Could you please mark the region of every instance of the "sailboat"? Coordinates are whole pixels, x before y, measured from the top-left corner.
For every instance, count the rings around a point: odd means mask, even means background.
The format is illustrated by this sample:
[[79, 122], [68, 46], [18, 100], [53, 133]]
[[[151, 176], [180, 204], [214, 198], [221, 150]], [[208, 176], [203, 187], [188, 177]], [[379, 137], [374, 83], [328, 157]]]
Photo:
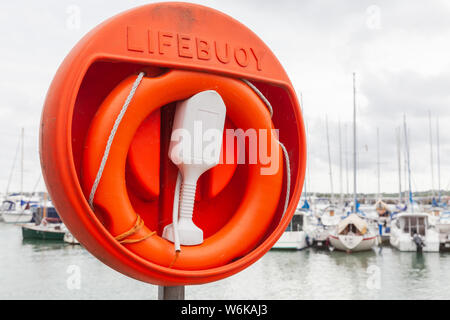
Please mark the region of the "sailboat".
[[43, 202], [35, 211], [35, 223], [24, 224], [21, 226], [22, 230], [22, 235], [24, 240], [32, 239], [43, 240], [48, 240], [63, 241], [65, 235], [67, 231], [67, 229], [59, 217], [54, 206], [52, 205], [51, 201], [47, 201], [47, 196], [45, 193]]
[[67, 229], [64, 235], [64, 239], [63, 237], [64, 242], [70, 244], [75, 245], [79, 245], [80, 243], [71, 233], [68, 229]]
[[[437, 155], [437, 167], [438, 189], [438, 196], [437, 201], [434, 197], [432, 201], [431, 214], [436, 220], [434, 221], [439, 234], [440, 241], [440, 245], [441, 249], [446, 250], [450, 249], [450, 211], [448, 211], [447, 204], [442, 202], [441, 195], [440, 165], [440, 151], [439, 128], [439, 119], [437, 116], [436, 121], [436, 133]], [[430, 142], [431, 140], [431, 114], [430, 117]]]
[[272, 248], [273, 249], [302, 250], [308, 246], [306, 233], [307, 232], [303, 231], [304, 211], [297, 208], [291, 221], [288, 226], [288, 227], [279, 239]]
[[[0, 211], [3, 221], [7, 223], [23, 223], [30, 222], [32, 218], [31, 205], [33, 204], [31, 200], [27, 201], [24, 200], [23, 189], [23, 174], [24, 152], [24, 130], [22, 127], [21, 131], [21, 135], [16, 151], [6, 190], [5, 197], [0, 208]], [[9, 188], [18, 155], [19, 149], [21, 150], [21, 158], [20, 193], [13, 194], [9, 194]]]
[[[301, 208], [297, 208], [287, 228], [272, 248], [273, 249], [301, 250], [308, 246], [307, 239], [307, 233], [303, 230], [303, 226], [305, 215], [309, 214], [310, 208], [309, 204], [307, 200], [307, 177], [305, 177], [304, 184], [304, 203]], [[301, 96], [301, 106], [303, 106], [302, 95]]]
[[[335, 228], [340, 219], [339, 210], [336, 206], [334, 197], [333, 178], [331, 160], [330, 143], [328, 125], [328, 117], [326, 117], [326, 133], [328, 157], [330, 184], [330, 198], [316, 199], [314, 204], [314, 208], [310, 214], [306, 216], [304, 224], [304, 229], [308, 237], [308, 243], [315, 248], [328, 248], [328, 239], [331, 230]], [[342, 198], [342, 182], [341, 184], [341, 200]], [[341, 183], [342, 181], [342, 170], [341, 172]]]
[[438, 252], [440, 245], [439, 234], [434, 225], [430, 221], [430, 215], [420, 210], [418, 206], [413, 200], [411, 186], [410, 150], [409, 149], [407, 129], [406, 120], [406, 116], [404, 115], [405, 152], [406, 156], [408, 173], [409, 195], [409, 203], [406, 211], [401, 213], [397, 214], [391, 224], [390, 244], [394, 247], [401, 251], [415, 251], [420, 252], [424, 251], [431, 252]]
[[439, 220], [436, 224], [436, 227], [439, 233], [440, 247], [441, 250], [449, 250], [450, 248], [450, 211], [444, 211], [440, 213]]
[[[431, 176], [430, 174], [431, 180], [431, 199], [432, 197], [431, 206], [427, 209], [427, 213], [431, 215], [431, 219], [430, 217], [431, 222], [435, 224], [439, 222], [439, 218], [443, 209], [436, 200], [434, 180], [434, 173], [433, 140], [432, 129], [431, 116], [431, 112], [432, 111], [428, 110], [429, 122], [429, 131], [430, 153], [430, 162]], [[440, 190], [440, 185], [439, 188]]]
[[305, 214], [303, 230], [306, 232], [307, 238], [309, 245], [317, 249], [324, 249], [328, 248], [329, 242], [329, 237], [330, 233], [336, 226], [339, 222], [341, 218], [337, 213], [335, 205], [329, 205], [319, 211], [310, 211], [309, 214]]
[[390, 228], [392, 212], [391, 209], [387, 203], [385, 203], [382, 199], [378, 199], [375, 205], [376, 211], [378, 215], [377, 219], [378, 223], [378, 232], [381, 242], [385, 242], [389, 240], [390, 234]]
[[356, 97], [355, 74], [353, 72], [353, 96], [354, 100], [353, 107], [353, 154], [354, 168], [353, 172], [354, 176], [354, 196], [352, 212], [339, 222], [329, 236], [329, 242], [331, 246], [338, 250], [349, 252], [353, 252], [370, 250], [377, 242], [377, 237], [372, 225], [367, 220], [363, 218], [358, 208], [357, 194], [356, 189], [356, 171], [357, 167], [356, 156]]
[[356, 213], [352, 213], [344, 219], [340, 221], [335, 231], [330, 234], [330, 244], [338, 250], [342, 251], [351, 252], [366, 251], [371, 249], [376, 244], [377, 238], [376, 234], [371, 230], [369, 224]]
[[23, 201], [21, 194], [12, 194], [7, 197], [3, 202], [1, 206], [1, 210], [3, 222], [15, 224], [31, 222], [32, 218], [32, 212], [31, 207], [34, 202]]
[[384, 202], [382, 198], [381, 187], [381, 179], [380, 156], [380, 147], [379, 128], [377, 128], [377, 165], [378, 187], [378, 198], [375, 204], [375, 210], [377, 214], [376, 218], [378, 226], [378, 233], [379, 239], [382, 243], [388, 241], [390, 236], [390, 226], [392, 211], [388, 204]]

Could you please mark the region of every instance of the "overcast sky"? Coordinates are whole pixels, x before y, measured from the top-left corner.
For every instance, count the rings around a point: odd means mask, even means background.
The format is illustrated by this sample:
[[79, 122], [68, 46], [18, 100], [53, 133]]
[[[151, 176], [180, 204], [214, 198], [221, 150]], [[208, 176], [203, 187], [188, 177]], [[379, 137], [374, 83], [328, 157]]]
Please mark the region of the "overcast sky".
[[[428, 111], [432, 113], [433, 139], [436, 138], [436, 120], [440, 118], [441, 186], [447, 190], [450, 186], [450, 45], [450, 1], [444, 1], [267, 1], [193, 1], [223, 11], [245, 24], [263, 39], [278, 57], [291, 79], [298, 94], [303, 93], [304, 112], [308, 127], [310, 190], [330, 192], [325, 120], [328, 115], [329, 123], [334, 191], [340, 192], [338, 122], [341, 122], [343, 146], [346, 126], [348, 146], [343, 155], [343, 186], [346, 190], [345, 157], [348, 156], [348, 166], [352, 170], [351, 145], [351, 126], [353, 101], [352, 84], [352, 71], [357, 73], [358, 168], [358, 188], [360, 192], [377, 192], [377, 168], [376, 127], [380, 129], [382, 192], [398, 191], [396, 127], [401, 126], [404, 113], [410, 128], [411, 165], [414, 190], [429, 190], [432, 183], [431, 174]], [[59, 65], [70, 50], [89, 30], [112, 15], [150, 1], [97, 0], [81, 1], [42, 0], [38, 1], [2, 1], [0, 5], [0, 71], [2, 76], [0, 80], [0, 193], [5, 191], [12, 165], [21, 127], [25, 127], [24, 189], [31, 191], [39, 178], [38, 133], [41, 110], [48, 87]], [[19, 162], [13, 174], [10, 190], [19, 190]], [[434, 174], [435, 188], [437, 188], [437, 168], [435, 163]], [[434, 140], [434, 158], [436, 161], [436, 144]], [[45, 188], [41, 180], [38, 191]]]

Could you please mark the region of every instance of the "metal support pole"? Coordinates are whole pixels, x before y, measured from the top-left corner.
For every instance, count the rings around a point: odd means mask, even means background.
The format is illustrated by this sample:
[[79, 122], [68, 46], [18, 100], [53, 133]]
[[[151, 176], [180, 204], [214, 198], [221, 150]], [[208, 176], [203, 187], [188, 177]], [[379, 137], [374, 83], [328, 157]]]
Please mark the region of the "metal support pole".
[[158, 286], [158, 300], [184, 300], [185, 298], [185, 286]]

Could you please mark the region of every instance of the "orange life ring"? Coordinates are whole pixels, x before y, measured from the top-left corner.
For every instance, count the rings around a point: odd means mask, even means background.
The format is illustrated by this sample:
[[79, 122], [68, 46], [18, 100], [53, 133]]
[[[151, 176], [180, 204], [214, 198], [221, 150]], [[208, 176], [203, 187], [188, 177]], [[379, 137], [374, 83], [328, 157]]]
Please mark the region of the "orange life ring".
[[[129, 191], [126, 184], [126, 169], [128, 152], [138, 129], [152, 113], [175, 101], [186, 99], [202, 90], [215, 90], [222, 96], [227, 108], [227, 116], [238, 129], [267, 129], [267, 144], [280, 148], [271, 131], [273, 124], [266, 106], [253, 90], [240, 80], [216, 75], [191, 71], [171, 70], [157, 77], [144, 77], [141, 82], [115, 135], [101, 180], [96, 192], [94, 200], [95, 212], [113, 236], [122, 234], [134, 226], [138, 217], [130, 199]], [[280, 168], [272, 175], [261, 175], [261, 169], [267, 166], [258, 159], [257, 164], [248, 164], [247, 183], [236, 211], [222, 228], [205, 239], [201, 245], [193, 246], [183, 246], [181, 253], [174, 263], [174, 245], [156, 234], [136, 243], [124, 244], [128, 249], [142, 258], [163, 267], [184, 270], [203, 270], [224, 265], [248, 253], [261, 241], [273, 220], [279, 204], [283, 181], [283, 156], [279, 148], [277, 160]], [[137, 76], [130, 76], [117, 85], [104, 100], [91, 123], [87, 136], [84, 149], [81, 183], [86, 197], [88, 197], [97, 174], [110, 132]], [[153, 232], [145, 226], [129, 237], [138, 240]], [[210, 216], [216, 214], [209, 211]]]
[[[248, 267], [264, 255], [282, 235], [293, 216], [301, 194], [306, 164], [306, 147], [305, 130], [299, 102], [289, 77], [269, 47], [249, 29], [231, 17], [213, 9], [190, 3], [169, 2], [150, 4], [129, 10], [109, 19], [91, 31], [73, 48], [59, 68], [47, 93], [40, 127], [40, 156], [43, 176], [56, 209], [69, 230], [91, 254], [115, 270], [140, 281], [167, 286], [198, 284], [224, 279]], [[244, 127], [233, 123], [239, 121], [264, 128], [280, 128], [279, 136], [289, 154], [291, 179], [290, 201], [286, 211], [284, 201], [288, 189], [287, 175], [280, 172], [274, 176], [260, 176], [256, 165], [236, 165], [220, 164], [199, 177], [193, 222], [203, 230], [205, 243], [198, 247], [184, 247], [176, 263], [169, 268], [174, 256], [173, 245], [155, 235], [144, 241], [133, 244], [118, 243], [116, 236], [136, 223], [135, 212], [142, 218], [147, 228], [130, 237], [139, 238], [152, 229], [161, 236], [164, 226], [171, 223], [177, 168], [168, 158], [168, 143], [175, 104], [163, 105], [168, 100], [183, 99], [204, 88], [217, 90], [226, 99], [228, 117], [224, 128]], [[128, 95], [132, 83], [141, 70], [149, 76], [144, 78], [125, 116], [126, 129], [122, 122], [113, 144], [113, 152], [119, 145], [129, 149], [125, 165], [123, 156], [126, 151], [120, 151], [121, 158], [111, 154], [95, 198], [95, 213], [86, 200], [109, 134], [112, 120]], [[133, 120], [133, 107], [146, 102], [158, 109], [144, 120], [129, 143], [138, 122], [144, 118], [143, 114]], [[254, 92], [239, 79], [246, 79], [258, 88], [274, 107], [272, 120]], [[242, 238], [237, 250], [231, 247], [209, 246], [210, 241], [226, 244], [231, 236], [237, 242], [233, 225], [238, 217], [242, 223], [237, 226]], [[188, 70], [203, 82], [189, 82]], [[182, 84], [175, 87], [168, 80], [165, 87], [162, 80], [171, 78]], [[128, 210], [120, 212], [113, 206], [120, 202]], [[174, 70], [160, 77], [152, 78], [166, 70]], [[206, 254], [210, 255], [216, 254], [206, 265]], [[108, 171], [117, 164], [118, 174]], [[157, 92], [151, 99], [149, 89]], [[94, 131], [94, 125], [103, 130]], [[182, 80], [175, 75], [185, 75]], [[241, 226], [251, 226], [240, 231]]]

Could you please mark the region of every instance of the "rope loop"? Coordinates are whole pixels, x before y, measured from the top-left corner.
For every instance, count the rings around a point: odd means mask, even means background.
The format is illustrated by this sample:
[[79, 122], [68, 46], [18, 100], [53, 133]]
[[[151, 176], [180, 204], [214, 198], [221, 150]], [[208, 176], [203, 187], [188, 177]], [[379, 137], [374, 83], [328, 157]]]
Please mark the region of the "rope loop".
[[154, 231], [149, 233], [143, 237], [142, 238], [134, 239], [126, 239], [130, 236], [138, 232], [144, 225], [144, 220], [139, 216], [141, 215], [137, 215], [137, 218], [135, 223], [133, 227], [129, 230], [115, 237], [115, 238], [119, 243], [124, 244], [130, 244], [140, 242], [152, 236], [157, 233]]
[[[284, 208], [282, 216], [283, 219], [285, 213], [287, 210], [289, 203], [290, 197], [291, 177], [291, 173], [290, 160], [288, 152], [285, 146], [279, 139], [279, 137], [276, 137], [276, 140], [282, 149], [284, 156], [287, 171], [286, 178], [286, 194]], [[270, 102], [258, 88], [246, 79], [240, 79], [254, 91], [263, 102], [266, 106], [270, 114], [271, 119], [273, 116], [273, 108]]]

